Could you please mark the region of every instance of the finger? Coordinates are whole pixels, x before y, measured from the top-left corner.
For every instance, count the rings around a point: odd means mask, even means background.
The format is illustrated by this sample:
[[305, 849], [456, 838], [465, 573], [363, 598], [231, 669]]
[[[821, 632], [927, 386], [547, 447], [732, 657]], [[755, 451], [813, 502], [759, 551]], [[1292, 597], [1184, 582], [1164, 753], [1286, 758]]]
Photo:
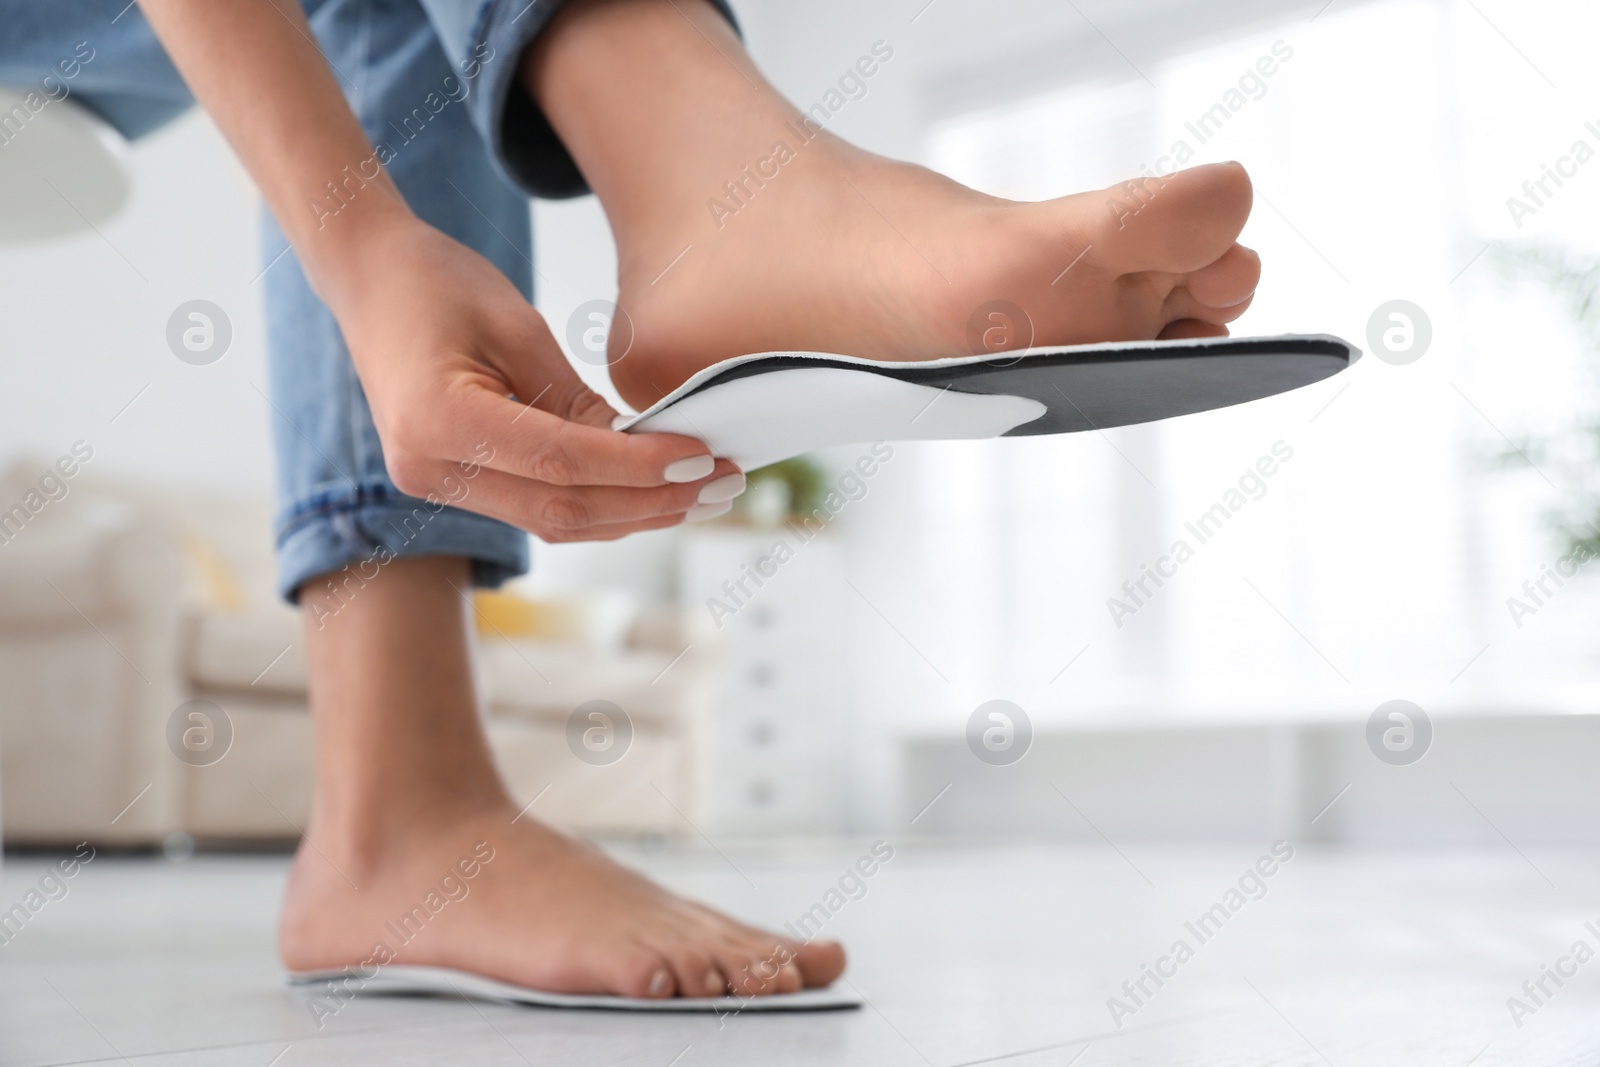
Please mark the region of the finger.
[[561, 414], [570, 421], [607, 430], [612, 429], [618, 421], [624, 418], [604, 398], [590, 390], [585, 390], [586, 395], [576, 396], [566, 402], [562, 411], [556, 413]]
[[578, 533], [592, 527], [637, 523], [670, 516], [680, 517], [700, 506], [725, 504], [729, 488], [736, 488], [744, 479], [727, 460], [715, 465], [709, 477], [693, 483], [644, 488], [626, 488], [599, 486], [563, 487], [541, 484], [496, 470], [480, 470], [475, 478], [453, 483], [454, 492], [442, 499], [458, 507], [487, 513], [540, 536]]
[[498, 369], [523, 403], [567, 420], [608, 429], [618, 414], [604, 399], [585, 384], [559, 346], [543, 317], [528, 307], [526, 313], [495, 323], [494, 336], [500, 341], [488, 355], [490, 363]]
[[688, 437], [663, 434], [623, 434], [570, 421], [499, 395], [486, 377], [462, 382], [451, 395], [414, 405], [416, 409], [431, 408], [426, 418], [412, 418], [389, 434], [397, 445], [387, 453], [391, 477], [402, 491], [422, 496], [412, 485], [432, 474], [432, 461], [459, 461], [553, 486], [618, 486], [642, 488], [697, 481], [711, 475], [714, 465], [707, 445]]
[[[585, 384], [560, 349], [543, 317], [537, 314], [506, 324], [507, 332], [515, 335], [512, 351], [533, 354], [536, 358], [522, 358], [506, 361], [496, 361], [516, 389], [518, 397], [528, 396], [538, 398], [531, 406], [571, 423], [611, 431], [619, 418], [619, 413], [601, 396]], [[688, 480], [698, 475], [685, 474], [678, 477], [668, 477], [668, 481]]]
[[575, 531], [550, 531], [535, 535], [542, 543], [553, 544], [613, 542], [635, 534], [670, 528], [685, 522], [685, 515], [678, 514], [634, 523], [611, 524], [591, 527]]

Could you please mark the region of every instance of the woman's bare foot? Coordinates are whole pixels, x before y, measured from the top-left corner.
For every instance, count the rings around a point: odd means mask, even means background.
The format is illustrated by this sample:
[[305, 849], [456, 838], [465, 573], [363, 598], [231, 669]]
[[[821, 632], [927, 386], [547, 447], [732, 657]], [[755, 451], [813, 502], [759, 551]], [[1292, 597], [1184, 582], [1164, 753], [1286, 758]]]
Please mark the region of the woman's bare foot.
[[1259, 257], [1236, 242], [1253, 204], [1250, 180], [1241, 165], [1219, 164], [1034, 205], [984, 196], [932, 172], [857, 150], [810, 123], [762, 79], [723, 20], [702, 0], [587, 0], [567, 8], [523, 65], [528, 82], [604, 204], [619, 245], [621, 307], [631, 320], [631, 347], [613, 353], [612, 379], [627, 402], [642, 409], [707, 365], [732, 356], [770, 350], [814, 350], [893, 360], [928, 359], [1038, 345], [1226, 334], [1226, 324], [1245, 312], [1260, 277]]
[[[624, 257], [619, 305], [634, 323], [632, 352], [612, 367], [613, 381], [626, 401], [641, 410], [711, 363], [733, 356], [771, 350], [819, 351], [888, 360], [922, 360], [1041, 345], [1227, 334], [1225, 326], [1246, 310], [1259, 278], [1259, 258], [1235, 242], [1250, 208], [1251, 186], [1242, 166], [1196, 168], [1139, 191], [1149, 206], [1120, 229], [1111, 204], [1136, 202], [1133, 189], [1114, 189], [1026, 205], [979, 196], [927, 170], [852, 153], [827, 161], [820, 154], [767, 203], [756, 203], [721, 235], [687, 233]], [[652, 285], [652, 267], [692, 244], [695, 249], [662, 281]]]
[[547, 991], [657, 997], [768, 994], [832, 982], [844, 969], [843, 951], [833, 943], [801, 944], [760, 931], [667, 892], [598, 852], [519, 813], [500, 783], [477, 712], [469, 645], [469, 565], [450, 558], [403, 558], [386, 563], [379, 575], [352, 592], [313, 580], [301, 592], [317, 750], [317, 788], [312, 821], [291, 871], [280, 926], [280, 955], [291, 971], [360, 968], [386, 963], [441, 965]]
[[697, 903], [675, 896], [588, 846], [529, 819], [508, 803], [411, 826], [395, 849], [364, 853], [326, 836], [301, 848], [291, 872], [280, 929], [280, 955], [291, 970], [306, 971], [394, 964], [449, 967], [544, 991], [641, 997], [760, 995], [829, 984], [844, 971], [844, 956], [837, 944], [805, 944], [758, 931]]

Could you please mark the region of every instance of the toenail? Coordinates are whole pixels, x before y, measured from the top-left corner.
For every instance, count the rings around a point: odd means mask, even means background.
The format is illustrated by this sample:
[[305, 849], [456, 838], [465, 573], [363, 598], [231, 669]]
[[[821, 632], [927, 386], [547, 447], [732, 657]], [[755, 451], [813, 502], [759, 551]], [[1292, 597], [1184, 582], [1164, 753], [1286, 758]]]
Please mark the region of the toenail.
[[704, 987], [709, 993], [715, 994], [723, 992], [726, 987], [725, 981], [720, 973], [715, 970], [710, 970], [705, 974]]
[[661, 996], [667, 992], [670, 982], [670, 978], [666, 970], [657, 970], [652, 976], [648, 991], [651, 996]]
[[730, 501], [744, 492], [748, 482], [742, 473], [735, 473], [712, 481], [703, 486], [698, 495], [697, 502], [702, 505], [717, 504]]
[[721, 516], [732, 510], [732, 502], [722, 502], [724, 503], [700, 505], [692, 508], [686, 513], [686, 521], [692, 523], [704, 522]]
[[694, 482], [709, 475], [715, 470], [715, 460], [709, 455], [700, 455], [676, 461], [667, 465], [664, 472], [665, 481], [676, 484]]

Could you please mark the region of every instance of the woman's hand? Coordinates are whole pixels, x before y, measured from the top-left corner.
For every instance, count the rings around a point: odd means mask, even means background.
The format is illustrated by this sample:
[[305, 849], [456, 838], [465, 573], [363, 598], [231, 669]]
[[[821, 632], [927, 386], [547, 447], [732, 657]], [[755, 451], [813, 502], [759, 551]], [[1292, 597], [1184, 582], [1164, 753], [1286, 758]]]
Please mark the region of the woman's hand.
[[576, 377], [538, 313], [488, 261], [418, 220], [383, 174], [326, 227], [305, 205], [321, 196], [327, 177], [374, 152], [317, 48], [300, 4], [260, 0], [144, 0], [141, 8], [190, 87], [230, 140], [292, 243], [311, 283], [340, 323], [368, 398], [393, 482], [404, 492], [438, 499], [507, 521], [550, 541], [607, 539], [675, 524], [695, 505], [703, 482], [736, 472], [728, 462], [714, 464], [704, 445], [687, 437], [619, 434], [609, 430], [615, 412]]
[[658, 434], [628, 435], [610, 430], [617, 413], [576, 376], [541, 316], [496, 268], [477, 254], [405, 212], [363, 222], [361, 239], [344, 243], [349, 258], [323, 273], [341, 280], [323, 287], [345, 335], [381, 437], [390, 478], [405, 493], [445, 501], [516, 525], [547, 541], [606, 540], [682, 522], [706, 482], [738, 472], [728, 461], [714, 462], [705, 445], [690, 438]]

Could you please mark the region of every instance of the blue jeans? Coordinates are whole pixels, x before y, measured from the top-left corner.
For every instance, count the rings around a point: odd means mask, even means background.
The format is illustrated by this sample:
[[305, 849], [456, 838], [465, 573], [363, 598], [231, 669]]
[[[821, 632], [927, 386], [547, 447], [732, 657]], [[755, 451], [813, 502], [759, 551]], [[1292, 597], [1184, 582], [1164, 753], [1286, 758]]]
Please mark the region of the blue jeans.
[[[547, 25], [563, 0], [303, 0], [315, 34], [361, 124], [411, 208], [425, 221], [489, 259], [522, 292], [532, 297], [532, 239], [527, 196], [568, 197], [588, 191], [578, 168], [516, 75], [521, 53]], [[528, 535], [494, 519], [405, 496], [389, 480], [369, 408], [335, 319], [313, 292], [276, 222], [264, 218], [265, 289], [279, 505], [276, 522], [280, 592], [292, 602], [303, 582], [350, 567], [357, 572], [389, 557], [449, 555], [471, 559], [475, 583], [491, 586], [528, 569]], [[137, 7], [125, 0], [0, 0], [0, 84], [64, 91], [131, 138], [150, 132], [185, 111], [194, 101]]]

